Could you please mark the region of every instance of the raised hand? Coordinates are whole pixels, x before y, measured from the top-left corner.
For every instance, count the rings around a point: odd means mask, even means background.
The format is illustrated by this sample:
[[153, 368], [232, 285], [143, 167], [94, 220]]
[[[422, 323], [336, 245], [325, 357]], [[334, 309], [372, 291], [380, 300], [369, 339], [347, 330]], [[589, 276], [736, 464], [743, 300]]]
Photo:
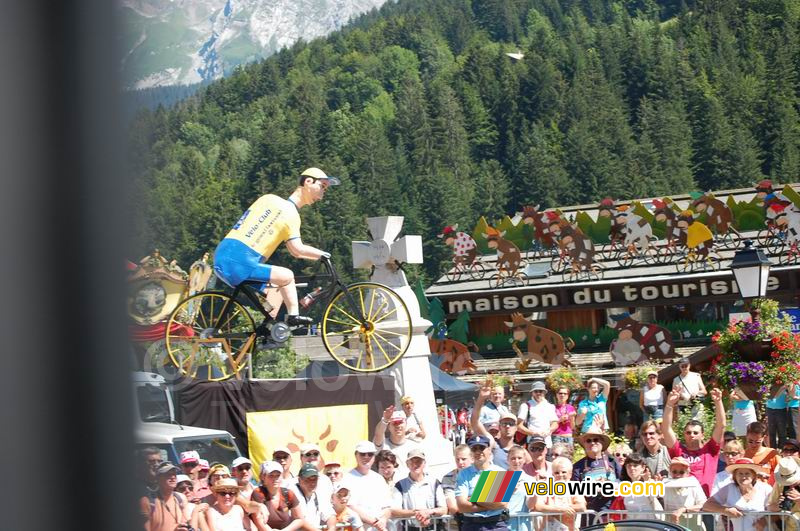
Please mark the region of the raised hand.
[[383, 413], [383, 420], [387, 422], [388, 423], [391, 418], [392, 415], [395, 410], [395, 405], [391, 405], [385, 409]]
[[711, 395], [713, 403], [718, 403], [722, 401], [722, 392], [721, 390], [717, 388], [713, 388], [711, 391]]
[[668, 395], [667, 400], [667, 405], [669, 405], [673, 407], [677, 404], [681, 397], [681, 393], [676, 389], [672, 389]]

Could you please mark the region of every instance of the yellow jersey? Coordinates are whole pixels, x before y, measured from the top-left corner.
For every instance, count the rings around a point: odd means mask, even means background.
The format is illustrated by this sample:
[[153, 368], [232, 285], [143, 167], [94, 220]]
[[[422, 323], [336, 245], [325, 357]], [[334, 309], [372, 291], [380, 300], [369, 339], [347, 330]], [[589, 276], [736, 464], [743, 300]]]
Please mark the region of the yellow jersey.
[[300, 231], [301, 221], [297, 207], [290, 201], [269, 193], [260, 197], [245, 211], [225, 238], [238, 240], [261, 255], [267, 260], [281, 243], [291, 239], [300, 238]]

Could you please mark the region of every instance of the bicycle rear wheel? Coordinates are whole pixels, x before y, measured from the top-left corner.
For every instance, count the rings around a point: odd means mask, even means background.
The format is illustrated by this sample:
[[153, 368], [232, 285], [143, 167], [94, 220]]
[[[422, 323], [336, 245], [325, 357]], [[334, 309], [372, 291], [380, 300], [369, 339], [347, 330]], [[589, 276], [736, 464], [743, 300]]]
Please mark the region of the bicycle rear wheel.
[[[246, 367], [256, 343], [256, 337], [254, 320], [246, 308], [226, 294], [219, 292], [202, 292], [182, 301], [171, 314], [166, 329], [166, 347], [170, 362], [185, 376], [212, 381], [220, 381], [236, 376], [239, 380], [242, 376], [241, 371]], [[223, 317], [222, 312], [227, 303], [231, 304]]]
[[346, 290], [336, 294], [325, 309], [322, 321], [322, 341], [330, 355], [340, 364], [356, 372], [377, 372], [387, 369], [400, 360], [408, 348], [412, 335], [412, 320], [406, 305], [396, 292], [385, 286], [374, 283], [356, 283], [346, 287]]

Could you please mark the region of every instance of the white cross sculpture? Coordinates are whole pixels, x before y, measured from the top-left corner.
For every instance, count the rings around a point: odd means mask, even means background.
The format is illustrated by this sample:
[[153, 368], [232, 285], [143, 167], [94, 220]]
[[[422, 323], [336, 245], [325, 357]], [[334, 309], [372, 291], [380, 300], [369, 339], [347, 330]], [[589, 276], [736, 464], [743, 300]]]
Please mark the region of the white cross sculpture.
[[[403, 216], [386, 216], [366, 219], [374, 241], [352, 241], [353, 263], [356, 268], [374, 268], [371, 280], [389, 287], [404, 301], [412, 321], [412, 336], [408, 349], [399, 363], [388, 370], [394, 377], [397, 396], [409, 395], [415, 399], [415, 413], [424, 424], [427, 435], [423, 443], [426, 453], [427, 472], [442, 475], [454, 468], [452, 452], [447, 451], [448, 445], [437, 428], [439, 423], [435, 403], [429, 363], [430, 347], [425, 331], [432, 324], [421, 317], [418, 301], [398, 263], [422, 263], [422, 236], [408, 236], [398, 239], [404, 220]], [[391, 318], [382, 323], [391, 327]]]
[[397, 288], [409, 285], [404, 273], [396, 264], [408, 263], [417, 264], [422, 263], [422, 243], [421, 236], [414, 235], [396, 239], [401, 232], [404, 216], [387, 216], [383, 217], [368, 218], [367, 222], [373, 241], [352, 241], [353, 264], [355, 268], [375, 268], [370, 278], [375, 282], [380, 283], [392, 288]]

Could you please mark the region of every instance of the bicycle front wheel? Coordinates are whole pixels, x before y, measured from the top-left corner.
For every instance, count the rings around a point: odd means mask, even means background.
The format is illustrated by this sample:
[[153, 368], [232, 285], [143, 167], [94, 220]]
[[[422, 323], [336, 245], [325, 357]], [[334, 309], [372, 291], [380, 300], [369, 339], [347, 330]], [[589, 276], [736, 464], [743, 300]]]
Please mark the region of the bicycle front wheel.
[[212, 381], [225, 380], [234, 376], [241, 378], [241, 371], [245, 368], [254, 349], [256, 338], [254, 321], [247, 309], [228, 295], [220, 292], [202, 292], [182, 301], [171, 314], [168, 323], [166, 335], [166, 348], [171, 362], [185, 376]]
[[374, 283], [356, 283], [346, 287], [345, 291], [338, 292], [325, 309], [322, 321], [322, 340], [330, 355], [340, 364], [356, 372], [377, 372], [387, 369], [400, 360], [408, 348], [412, 335], [412, 320], [406, 305], [396, 292], [385, 286]]

